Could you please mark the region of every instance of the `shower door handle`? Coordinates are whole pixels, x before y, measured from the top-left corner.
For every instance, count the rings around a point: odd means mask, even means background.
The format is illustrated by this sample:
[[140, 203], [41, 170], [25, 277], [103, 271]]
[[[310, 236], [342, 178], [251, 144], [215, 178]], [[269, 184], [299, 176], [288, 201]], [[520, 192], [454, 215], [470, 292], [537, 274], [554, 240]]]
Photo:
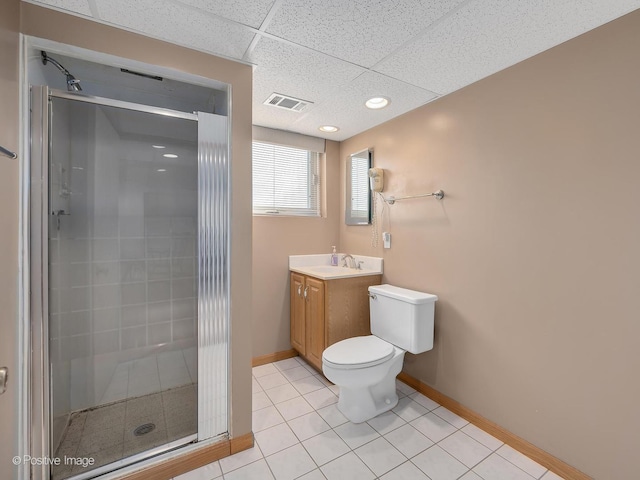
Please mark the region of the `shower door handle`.
[[2, 394], [6, 391], [6, 387], [8, 378], [8, 369], [7, 367], [3, 367], [1, 368], [0, 369], [0, 394]]

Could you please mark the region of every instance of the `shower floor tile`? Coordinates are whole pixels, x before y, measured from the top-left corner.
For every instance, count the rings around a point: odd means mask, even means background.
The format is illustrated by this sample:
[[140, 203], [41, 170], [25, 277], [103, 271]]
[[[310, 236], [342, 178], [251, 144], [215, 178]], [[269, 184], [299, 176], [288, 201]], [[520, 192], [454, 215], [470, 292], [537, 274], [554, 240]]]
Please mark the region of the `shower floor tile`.
[[[161, 392], [129, 399], [83, 411], [73, 413], [55, 457], [62, 458], [63, 464], [53, 468], [53, 480], [60, 480], [113, 462], [196, 433], [197, 427], [197, 391], [195, 383]], [[94, 464], [89, 467], [64, 465], [64, 457], [83, 457], [94, 458]], [[154, 424], [155, 428], [145, 435], [136, 436], [133, 430], [148, 423]]]

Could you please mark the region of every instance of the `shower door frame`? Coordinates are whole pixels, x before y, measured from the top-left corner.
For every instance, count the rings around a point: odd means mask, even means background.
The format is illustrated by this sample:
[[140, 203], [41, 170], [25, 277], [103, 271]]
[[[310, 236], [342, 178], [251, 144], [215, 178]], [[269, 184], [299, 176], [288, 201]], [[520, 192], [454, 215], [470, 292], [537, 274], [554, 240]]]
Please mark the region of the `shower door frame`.
[[[52, 97], [188, 120], [197, 122], [198, 138], [198, 194], [197, 256], [198, 268], [197, 331], [198, 393], [196, 434], [165, 444], [69, 478], [77, 480], [99, 476], [106, 479], [137, 470], [144, 460], [159, 459], [166, 460], [185, 453], [192, 448], [199, 448], [228, 438], [230, 412], [229, 377], [230, 358], [230, 140], [229, 117], [201, 112], [190, 113], [111, 99], [55, 90], [44, 86], [30, 86], [30, 105], [29, 220], [29, 270], [30, 286], [29, 303], [31, 335], [30, 340], [31, 353], [27, 359], [30, 364], [28, 386], [28, 412], [30, 457], [42, 459], [52, 459], [51, 389], [49, 350], [49, 279], [48, 239], [49, 221], [49, 182], [51, 110], [50, 103]], [[204, 357], [211, 358], [216, 346], [210, 342], [222, 340], [224, 361], [215, 373], [223, 377], [222, 392], [214, 391], [224, 402], [211, 412], [209, 398], [212, 382], [210, 373]], [[46, 460], [40, 464], [31, 465], [31, 478], [35, 480], [49, 480], [51, 476], [51, 464]], [[214, 233], [216, 226], [222, 229], [223, 235]], [[213, 181], [204, 174], [218, 174]], [[206, 128], [217, 127], [223, 131], [213, 132]], [[214, 418], [215, 414], [224, 419]], [[192, 447], [187, 445], [196, 442]]]

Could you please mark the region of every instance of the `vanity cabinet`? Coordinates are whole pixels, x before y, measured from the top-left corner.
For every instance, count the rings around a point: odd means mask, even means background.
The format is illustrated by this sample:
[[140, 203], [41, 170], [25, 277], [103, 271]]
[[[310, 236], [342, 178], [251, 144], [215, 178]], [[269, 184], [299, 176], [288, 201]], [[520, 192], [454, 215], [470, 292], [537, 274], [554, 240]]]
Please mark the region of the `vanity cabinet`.
[[290, 272], [291, 345], [303, 357], [318, 370], [322, 370], [322, 354], [325, 348], [341, 340], [356, 336], [370, 334], [368, 287], [381, 284], [382, 275], [372, 275], [326, 280], [294, 272]]

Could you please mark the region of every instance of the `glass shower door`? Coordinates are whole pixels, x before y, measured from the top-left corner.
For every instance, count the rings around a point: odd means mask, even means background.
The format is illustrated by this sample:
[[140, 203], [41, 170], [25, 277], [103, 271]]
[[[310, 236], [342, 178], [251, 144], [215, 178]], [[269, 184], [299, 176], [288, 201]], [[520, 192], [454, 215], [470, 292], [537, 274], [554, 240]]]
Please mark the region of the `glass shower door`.
[[158, 447], [196, 441], [198, 410], [198, 275], [199, 197], [198, 122], [194, 119], [178, 118], [52, 96], [50, 100], [48, 236], [49, 252], [49, 336], [50, 392], [52, 427], [51, 456], [93, 460], [90, 465], [64, 463], [53, 469], [53, 478], [61, 479], [84, 474], [109, 463], [135, 458]]

